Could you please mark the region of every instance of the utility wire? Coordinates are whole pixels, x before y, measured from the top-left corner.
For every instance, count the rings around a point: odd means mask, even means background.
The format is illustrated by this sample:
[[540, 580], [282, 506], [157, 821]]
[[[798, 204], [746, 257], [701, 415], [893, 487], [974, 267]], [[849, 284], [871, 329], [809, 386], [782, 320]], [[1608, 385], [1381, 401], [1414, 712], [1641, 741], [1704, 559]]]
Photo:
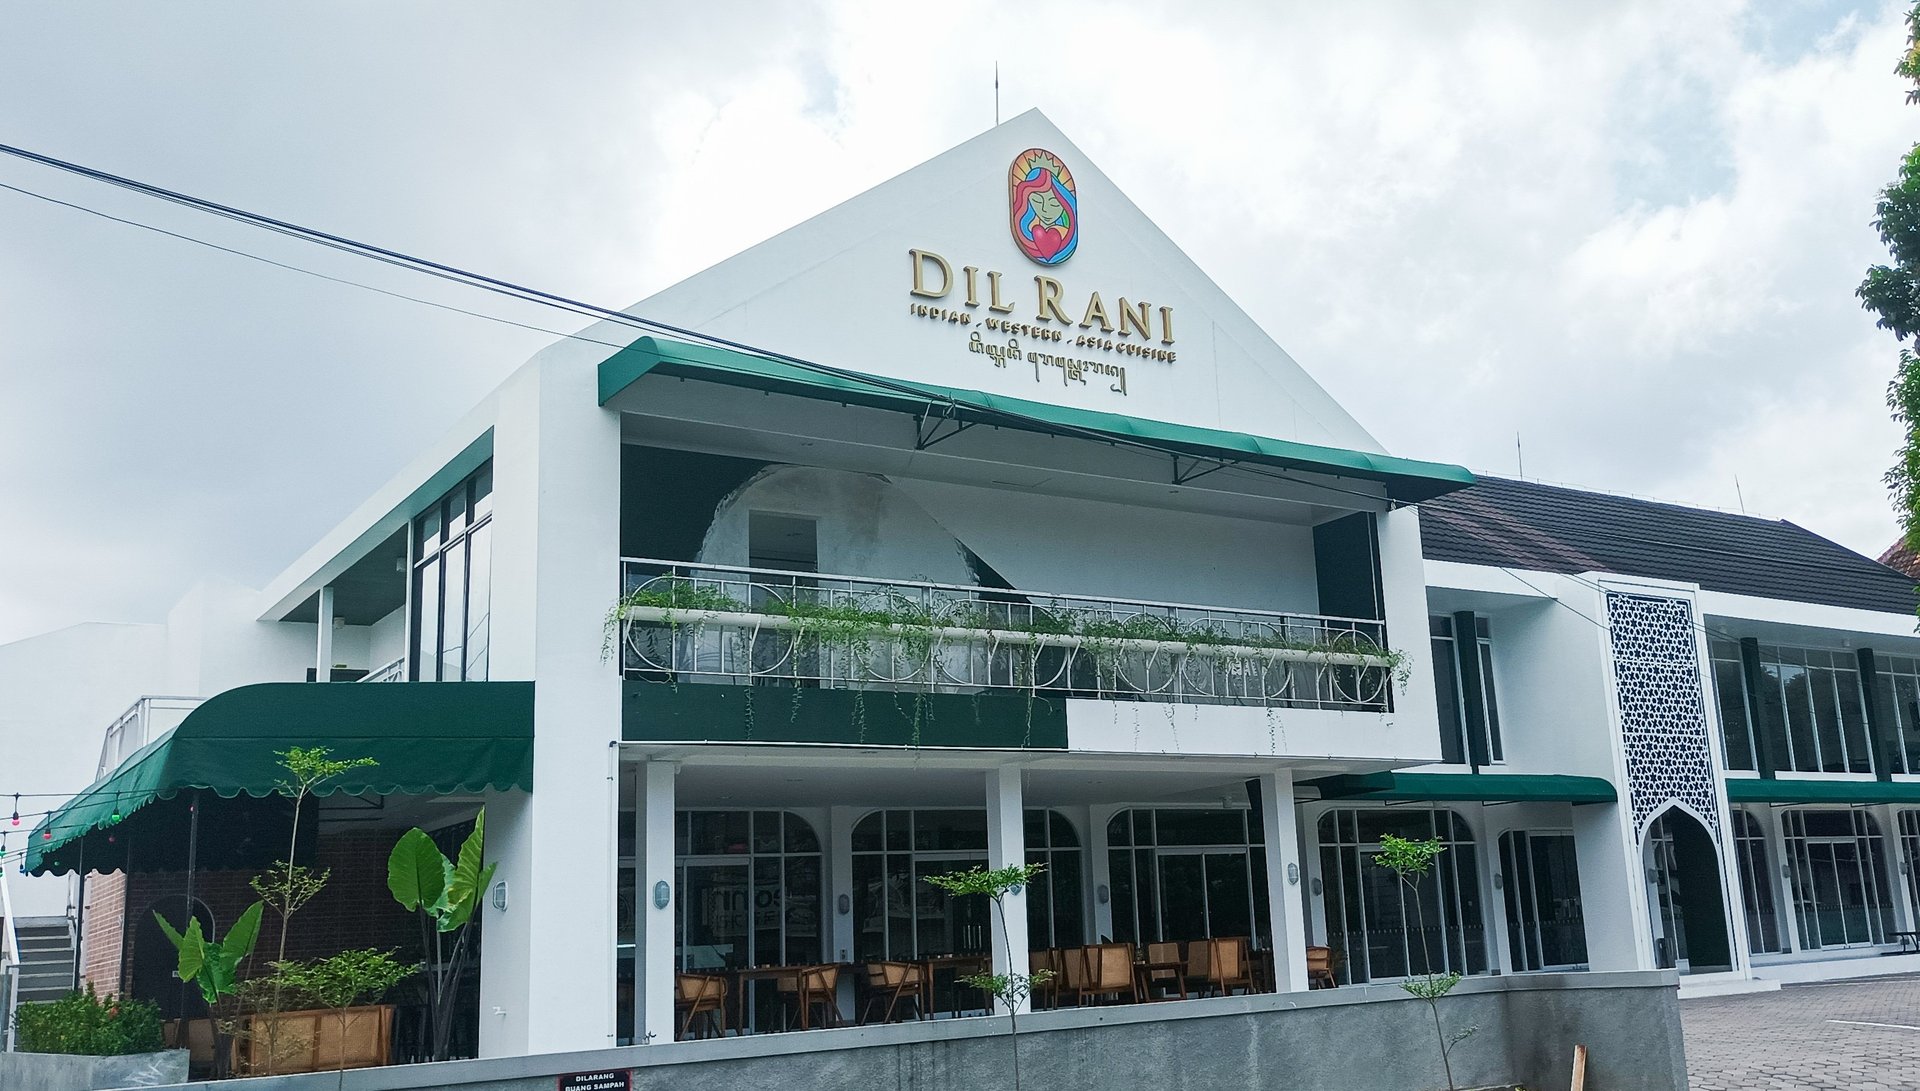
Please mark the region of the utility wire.
[[[824, 375], [874, 386], [897, 394], [1002, 420], [1014, 427], [1073, 436], [1176, 458], [1186, 457], [1265, 478], [1398, 507], [1400, 502], [1379, 494], [1315, 482], [1219, 456], [1205, 456], [1147, 441], [1041, 419], [1001, 407], [979, 404], [871, 374], [846, 370], [757, 346], [660, 322], [329, 232], [308, 227], [2, 143], [0, 152], [32, 163], [282, 235], [527, 302], [678, 339], [746, 353]], [[394, 296], [498, 321], [520, 324], [264, 259], [268, 263]], [[133, 226], [147, 227], [81, 206], [70, 206]], [[618, 348], [627, 347], [579, 335], [554, 334]], [[209, 246], [245, 257], [259, 257], [207, 242]], [[160, 228], [149, 229], [182, 238]], [[53, 200], [37, 193], [26, 195]]]

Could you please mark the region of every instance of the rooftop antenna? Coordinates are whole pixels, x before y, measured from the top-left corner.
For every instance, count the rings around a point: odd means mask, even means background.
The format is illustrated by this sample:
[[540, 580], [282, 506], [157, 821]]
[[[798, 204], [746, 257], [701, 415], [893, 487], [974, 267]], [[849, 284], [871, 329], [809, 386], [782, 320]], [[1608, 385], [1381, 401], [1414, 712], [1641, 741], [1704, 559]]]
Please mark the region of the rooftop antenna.
[[1734, 477], [1734, 482], [1736, 490], [1736, 497], [1739, 504], [1740, 510], [1743, 515], [1748, 514], [1744, 504], [1744, 499], [1737, 473]]
[[994, 65], [994, 102], [995, 126], [1001, 123], [1000, 98], [1000, 85], [997, 59]]
[[1516, 431], [1515, 441], [1516, 447], [1516, 456], [1518, 471], [1518, 477], [1524, 480], [1524, 458], [1520, 433]]

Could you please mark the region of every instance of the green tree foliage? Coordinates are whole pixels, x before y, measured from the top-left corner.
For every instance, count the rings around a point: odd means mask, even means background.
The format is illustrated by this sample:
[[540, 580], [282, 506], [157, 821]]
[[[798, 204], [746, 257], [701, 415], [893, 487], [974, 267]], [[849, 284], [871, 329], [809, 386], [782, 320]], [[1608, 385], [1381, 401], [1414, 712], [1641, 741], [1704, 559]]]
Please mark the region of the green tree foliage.
[[1451, 1068], [1451, 1054], [1456, 1046], [1477, 1033], [1478, 1026], [1471, 1026], [1448, 1032], [1444, 1030], [1438, 1009], [1439, 1001], [1455, 988], [1463, 977], [1458, 972], [1434, 973], [1424, 918], [1424, 904], [1420, 896], [1420, 884], [1430, 873], [1436, 861], [1447, 848], [1440, 839], [1411, 840], [1391, 835], [1382, 835], [1380, 850], [1372, 857], [1373, 863], [1392, 871], [1407, 889], [1407, 900], [1414, 904], [1425, 972], [1419, 975], [1410, 974], [1400, 987], [1428, 1005], [1450, 1091], [1457, 1086]]
[[1042, 985], [1052, 978], [1051, 971], [1041, 970], [1029, 975], [1012, 971], [1016, 962], [1006, 927], [1005, 897], [1028, 886], [1045, 867], [1041, 864], [1024, 864], [992, 869], [979, 868], [925, 877], [925, 881], [955, 897], [982, 896], [990, 898], [999, 917], [1009, 970], [1007, 974], [980, 973], [961, 978], [962, 983], [992, 995], [1004, 1003], [1009, 1015], [1009, 1036], [1012, 1061], [1013, 1089], [1020, 1089], [1020, 1059], [1018, 1041], [1017, 1007], [1037, 985]]
[[41, 1003], [24, 1003], [16, 1010], [16, 1045], [20, 1052], [112, 1056], [158, 1051], [164, 1047], [161, 1021], [157, 1007], [151, 1003], [113, 997], [98, 998], [90, 982], [83, 992], [74, 992], [59, 1000]]
[[[1890, 254], [1891, 263], [1871, 266], [1856, 292], [1864, 308], [1876, 315], [1876, 324], [1894, 334], [1902, 344], [1896, 376], [1888, 386], [1887, 403], [1893, 417], [1905, 431], [1894, 464], [1884, 476], [1901, 524], [1905, 545], [1920, 551], [1920, 356], [1915, 353], [1920, 347], [1920, 144], [1903, 157], [1897, 179], [1881, 191], [1872, 223]], [[1907, 93], [1908, 104], [1920, 104], [1920, 3], [1907, 13], [1908, 43], [1894, 72], [1912, 84]]]

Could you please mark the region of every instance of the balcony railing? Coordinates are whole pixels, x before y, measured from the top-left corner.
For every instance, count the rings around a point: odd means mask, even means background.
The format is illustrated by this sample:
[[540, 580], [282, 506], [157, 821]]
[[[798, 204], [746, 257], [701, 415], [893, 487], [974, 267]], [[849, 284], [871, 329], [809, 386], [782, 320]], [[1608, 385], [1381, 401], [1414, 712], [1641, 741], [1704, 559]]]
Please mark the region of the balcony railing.
[[405, 681], [406, 671], [406, 660], [403, 656], [374, 669], [357, 681], [364, 683], [391, 682]]
[[1380, 621], [642, 559], [622, 561], [622, 597], [609, 621], [609, 653], [617, 649], [622, 672], [629, 678], [962, 693], [1008, 689], [1085, 698], [1387, 711], [1400, 658], [1386, 649]]
[[136, 701], [107, 728], [95, 777], [101, 777], [115, 769], [128, 757], [150, 742], [179, 724], [203, 699], [195, 697], [143, 696]]

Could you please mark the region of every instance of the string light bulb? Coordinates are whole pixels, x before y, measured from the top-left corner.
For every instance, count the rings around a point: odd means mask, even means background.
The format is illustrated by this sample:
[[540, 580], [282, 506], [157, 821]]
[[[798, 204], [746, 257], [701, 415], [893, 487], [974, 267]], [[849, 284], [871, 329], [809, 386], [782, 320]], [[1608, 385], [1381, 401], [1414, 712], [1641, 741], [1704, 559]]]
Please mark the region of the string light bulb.
[[19, 826], [21, 822], [21, 818], [19, 812], [19, 805], [20, 793], [14, 793], [14, 805], [11, 820], [11, 825], [15, 827]]

